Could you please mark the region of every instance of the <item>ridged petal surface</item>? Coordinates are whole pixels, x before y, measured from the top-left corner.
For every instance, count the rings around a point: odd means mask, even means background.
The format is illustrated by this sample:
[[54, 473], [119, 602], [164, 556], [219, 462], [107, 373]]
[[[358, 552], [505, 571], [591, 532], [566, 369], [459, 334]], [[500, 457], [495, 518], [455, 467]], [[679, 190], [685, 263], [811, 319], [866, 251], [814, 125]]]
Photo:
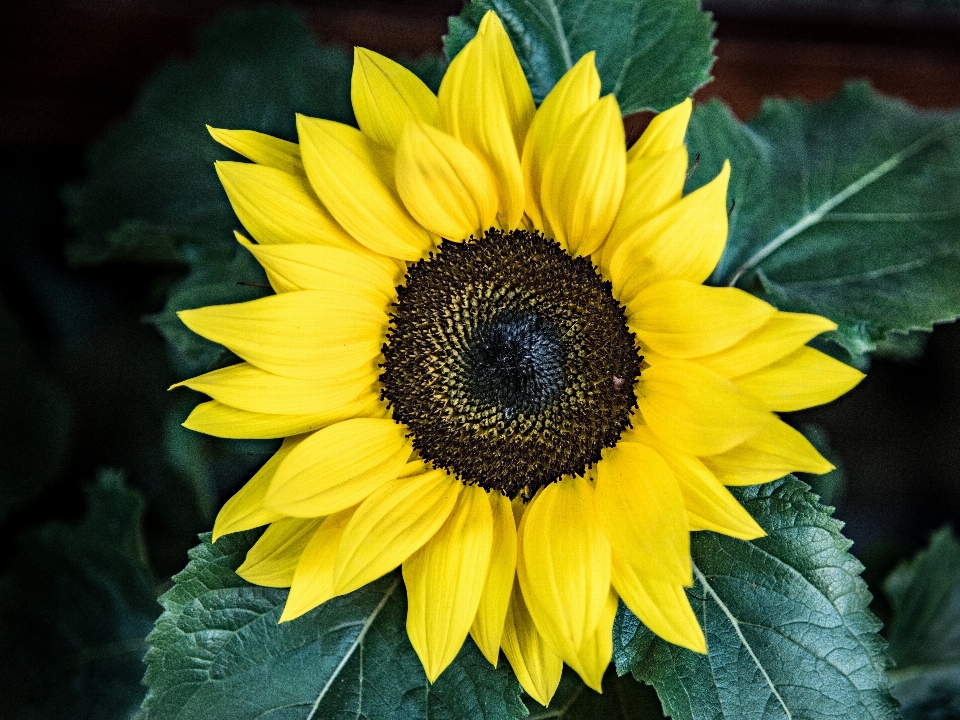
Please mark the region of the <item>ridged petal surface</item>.
[[493, 539], [491, 560], [479, 606], [470, 631], [478, 647], [491, 664], [497, 665], [505, 620], [516, 573], [517, 531], [510, 500], [498, 492], [489, 492], [487, 496], [491, 509]]
[[390, 481], [373, 493], [362, 503], [346, 528], [338, 550], [334, 575], [334, 588], [337, 594], [351, 592], [397, 567], [427, 542], [438, 531], [452, 511], [463, 485], [440, 469], [422, 474]]
[[439, 531], [403, 563], [403, 575], [408, 597], [407, 630], [409, 638], [423, 665], [429, 681], [433, 682], [454, 659], [466, 638], [477, 612], [490, 564], [493, 539], [493, 518], [486, 491], [476, 486], [465, 486], [459, 494], [455, 506]]
[[388, 482], [397, 478], [409, 459], [412, 449], [407, 427], [388, 419], [352, 418], [327, 427], [312, 434], [297, 446], [284, 460], [275, 472], [265, 499], [266, 504], [287, 516], [314, 517], [335, 513], [357, 504]]
[[355, 116], [361, 131], [376, 142], [389, 148], [395, 148], [406, 124], [411, 121], [425, 123], [438, 128], [440, 122], [438, 101], [435, 95], [414, 73], [380, 54], [359, 47], [354, 50], [354, 63], [351, 85], [351, 98]]
[[585, 478], [568, 478], [544, 487], [532, 500], [523, 517], [519, 532], [518, 575], [524, 598], [538, 630], [552, 649], [569, 664], [576, 664], [578, 654], [595, 630], [605, 607], [610, 583], [610, 546], [600, 527], [594, 507], [594, 490]]
[[543, 214], [543, 222], [548, 234], [573, 255], [588, 255], [598, 248], [607, 235], [618, 213], [626, 182], [626, 156], [624, 150], [624, 128], [618, 105], [613, 95], [607, 95], [592, 106], [568, 126], [545, 161], [540, 198]]
[[316, 194], [346, 231], [367, 248], [387, 256], [412, 261], [420, 259], [433, 247], [434, 239], [406, 211], [395, 190], [393, 153], [354, 128], [335, 122], [297, 115], [297, 123], [302, 157], [308, 178]]
[[638, 404], [644, 419], [654, 434], [662, 441], [677, 450], [695, 455], [708, 455], [726, 451], [761, 431], [764, 427], [777, 420], [757, 400], [736, 388], [731, 382], [688, 360], [660, 360], [642, 372], [641, 378], [637, 385]]
[[485, 163], [453, 136], [426, 125], [410, 122], [403, 133], [396, 153], [396, 175], [398, 192], [409, 212], [420, 224], [441, 237], [453, 240], [462, 240], [472, 236], [479, 238], [485, 230], [495, 226], [497, 220], [498, 198], [496, 183]]

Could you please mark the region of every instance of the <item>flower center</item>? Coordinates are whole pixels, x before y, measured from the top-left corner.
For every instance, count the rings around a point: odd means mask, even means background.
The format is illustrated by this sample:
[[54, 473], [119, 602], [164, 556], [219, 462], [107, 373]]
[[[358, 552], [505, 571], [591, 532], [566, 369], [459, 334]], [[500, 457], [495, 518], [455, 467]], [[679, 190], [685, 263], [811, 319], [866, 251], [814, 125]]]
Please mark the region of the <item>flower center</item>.
[[633, 335], [627, 328], [622, 308], [588, 258], [572, 258], [555, 242], [535, 233], [519, 230], [507, 233], [490, 229], [482, 238], [458, 243], [445, 240], [435, 254], [410, 266], [394, 307], [383, 353], [382, 396], [392, 409], [394, 419], [407, 425], [421, 458], [456, 475], [462, 482], [500, 491], [510, 497], [530, 494], [565, 475], [581, 475], [599, 459], [602, 448], [615, 446], [636, 405], [634, 386], [642, 366]]

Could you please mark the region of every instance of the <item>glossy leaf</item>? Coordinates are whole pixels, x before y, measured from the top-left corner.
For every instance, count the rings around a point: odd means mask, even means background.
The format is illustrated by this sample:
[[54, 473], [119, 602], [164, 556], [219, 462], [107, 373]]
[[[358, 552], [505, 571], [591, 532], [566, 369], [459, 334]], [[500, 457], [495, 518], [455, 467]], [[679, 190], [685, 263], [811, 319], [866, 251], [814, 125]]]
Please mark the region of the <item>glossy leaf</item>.
[[589, 51], [596, 51], [596, 61], [602, 84], [601, 94], [614, 93], [624, 115], [644, 110], [661, 111], [680, 102], [711, 79], [709, 71], [713, 63], [713, 23], [708, 13], [702, 12], [696, 0], [483, 0], [467, 2], [460, 16], [451, 17], [444, 45], [448, 57], [452, 59], [476, 33], [484, 13], [489, 10], [496, 11], [508, 32], [537, 103], [541, 102], [564, 73]]
[[160, 599], [165, 609], [148, 639], [146, 717], [155, 720], [171, 718], [305, 720], [309, 718], [367, 718], [374, 720], [426, 718], [509, 720], [525, 715], [516, 679], [502, 666], [495, 670], [469, 640], [435, 684], [429, 685], [405, 631], [406, 599], [399, 573], [386, 576], [349, 595], [332, 600], [294, 621], [277, 624], [288, 591], [249, 585], [233, 572], [257, 537], [256, 531], [226, 536], [212, 546], [209, 535], [202, 536], [202, 544], [190, 551], [191, 561], [175, 579], [175, 586]]
[[614, 628], [614, 656], [619, 672], [631, 671], [635, 677], [655, 686], [666, 711], [674, 720], [805, 718], [812, 720], [845, 717], [895, 719], [899, 715], [887, 687], [888, 659], [878, 632], [880, 622], [867, 610], [871, 596], [859, 576], [863, 566], [847, 551], [851, 543], [839, 533], [841, 524], [830, 517], [831, 511], [818, 504], [806, 485], [790, 477], [769, 484], [736, 489], [739, 499], [769, 535], [750, 543], [707, 532], [694, 533], [695, 585], [690, 591], [691, 603], [705, 631], [709, 654], [699, 655], [661, 641], [622, 608]]
[[718, 171], [724, 159], [730, 158], [733, 166], [729, 197], [733, 207], [728, 247], [710, 282], [735, 285], [756, 293], [782, 310], [818, 313], [835, 321], [841, 327], [829, 336], [858, 361], [893, 333], [900, 334], [884, 344], [897, 354], [910, 353], [900, 340], [911, 331], [932, 329], [934, 323], [951, 321], [960, 314], [960, 209], [960, 113], [920, 112], [903, 103], [877, 94], [864, 84], [852, 84], [831, 100], [806, 106], [798, 101], [767, 101], [752, 122], [743, 125], [716, 101], [696, 110], [687, 135], [691, 153], [699, 153], [701, 161], [689, 184], [702, 185]]

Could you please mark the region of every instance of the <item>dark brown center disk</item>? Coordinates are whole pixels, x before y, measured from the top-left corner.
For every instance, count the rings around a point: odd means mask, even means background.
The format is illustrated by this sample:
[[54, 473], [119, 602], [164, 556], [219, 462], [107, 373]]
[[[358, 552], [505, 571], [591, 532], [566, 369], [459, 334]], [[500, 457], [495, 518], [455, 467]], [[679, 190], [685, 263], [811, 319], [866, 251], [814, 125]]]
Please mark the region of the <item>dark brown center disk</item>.
[[642, 366], [633, 335], [627, 328], [623, 309], [588, 258], [572, 258], [555, 242], [539, 234], [518, 230], [506, 234], [492, 229], [481, 238], [458, 243], [444, 240], [438, 252], [410, 267], [400, 288], [383, 351], [382, 396], [393, 410], [393, 417], [410, 428], [414, 446], [424, 460], [452, 472], [463, 482], [502, 492], [509, 497], [528, 496], [565, 475], [580, 475], [599, 459], [602, 448], [615, 446], [636, 405], [634, 387]]

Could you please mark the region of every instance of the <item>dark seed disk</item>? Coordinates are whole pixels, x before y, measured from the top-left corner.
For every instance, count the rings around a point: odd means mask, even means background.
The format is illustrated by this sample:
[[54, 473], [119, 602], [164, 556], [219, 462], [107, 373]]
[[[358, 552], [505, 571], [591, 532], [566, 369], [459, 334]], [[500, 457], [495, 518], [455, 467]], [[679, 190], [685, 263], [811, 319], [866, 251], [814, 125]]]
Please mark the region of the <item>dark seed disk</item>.
[[481, 238], [459, 243], [444, 240], [438, 252], [409, 267], [391, 316], [381, 375], [383, 397], [393, 409], [394, 418], [408, 425], [420, 457], [457, 475], [463, 482], [497, 490], [510, 497], [529, 494], [565, 475], [579, 475], [600, 459], [601, 449], [615, 445], [636, 406], [634, 387], [642, 366], [633, 335], [627, 328], [623, 310], [589, 259], [571, 257], [555, 242], [539, 234], [519, 230], [508, 233], [490, 230]]

